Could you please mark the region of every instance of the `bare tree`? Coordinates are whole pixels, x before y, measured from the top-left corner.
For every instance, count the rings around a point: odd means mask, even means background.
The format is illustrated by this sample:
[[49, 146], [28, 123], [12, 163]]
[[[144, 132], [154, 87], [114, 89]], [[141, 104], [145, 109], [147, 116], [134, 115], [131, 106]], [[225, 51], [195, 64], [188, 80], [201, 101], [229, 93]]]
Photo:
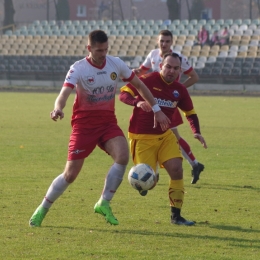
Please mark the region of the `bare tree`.
[[[14, 25], [14, 16], [15, 12], [13, 4], [13, 1], [11, 0], [4, 0], [4, 27]], [[4, 32], [8, 30], [10, 30], [10, 28], [8, 27], [4, 29]]]
[[69, 20], [70, 18], [70, 9], [68, 0], [58, 0], [58, 2], [55, 1], [57, 0], [54, 0], [54, 2], [56, 10], [56, 19], [59, 20]]
[[180, 19], [180, 4], [181, 6], [180, 0], [167, 0], [167, 5], [169, 14], [168, 17], [170, 20], [179, 19]]
[[200, 19], [201, 17], [202, 12], [204, 8], [204, 1], [202, 0], [193, 0], [191, 10], [191, 17], [189, 18], [194, 19]]

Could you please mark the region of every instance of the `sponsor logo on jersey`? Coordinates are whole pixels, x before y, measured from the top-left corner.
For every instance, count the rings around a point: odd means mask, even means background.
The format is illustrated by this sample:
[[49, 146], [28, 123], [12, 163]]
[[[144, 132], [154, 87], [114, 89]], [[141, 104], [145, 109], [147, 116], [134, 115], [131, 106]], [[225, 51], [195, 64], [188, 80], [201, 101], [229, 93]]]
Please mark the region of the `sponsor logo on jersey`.
[[67, 76], [65, 80], [68, 81], [71, 79], [69, 76], [68, 77]]
[[178, 98], [180, 94], [178, 94], [180, 93], [176, 90], [173, 91], [173, 96], [176, 98]]
[[174, 101], [174, 102], [170, 100], [161, 99], [159, 98], [155, 98], [156, 103], [160, 106], [163, 107], [175, 108], [177, 106], [178, 102], [179, 101]]
[[116, 80], [117, 78], [117, 74], [114, 72], [113, 71], [110, 75], [110, 77], [112, 80]]
[[107, 72], [105, 71], [100, 71], [102, 72], [97, 72], [97, 75], [107, 74]]
[[93, 90], [92, 93], [95, 95], [104, 93], [104, 89], [105, 90], [103, 86], [99, 87], [98, 87]]
[[155, 87], [153, 87], [153, 89], [158, 91], [162, 91], [163, 90]]
[[95, 77], [93, 76], [87, 76], [87, 83], [90, 84], [90, 85], [95, 83]]
[[70, 70], [69, 73], [71, 74], [75, 71], [72, 70]]

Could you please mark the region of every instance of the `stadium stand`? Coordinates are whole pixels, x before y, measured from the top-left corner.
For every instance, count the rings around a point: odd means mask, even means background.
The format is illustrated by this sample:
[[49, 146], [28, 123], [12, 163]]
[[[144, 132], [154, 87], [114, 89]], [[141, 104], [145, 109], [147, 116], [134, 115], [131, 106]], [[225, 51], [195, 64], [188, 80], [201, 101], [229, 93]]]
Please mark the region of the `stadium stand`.
[[[194, 19], [192, 20], [167, 20], [167, 23], [161, 20], [138, 20], [76, 21], [66, 21], [62, 22], [52, 21], [35, 21], [27, 26], [23, 26], [14, 31], [7, 31], [4, 35], [0, 35], [0, 58], [1, 64], [0, 68], [1, 78], [24, 77], [28, 77], [30, 73], [34, 75], [34, 79], [55, 78], [63, 78], [69, 67], [74, 61], [87, 55], [86, 45], [87, 41], [87, 35], [91, 30], [98, 29], [102, 29], [108, 32], [110, 44], [109, 54], [122, 57], [131, 68], [138, 67], [150, 50], [156, 48], [157, 36], [161, 29], [170, 29], [174, 35], [172, 48], [187, 56], [197, 70], [202, 80], [209, 81], [217, 77], [223, 76], [222, 82], [228, 81], [244, 77], [252, 77], [253, 82], [259, 82], [259, 73], [260, 63], [255, 61], [260, 59], [260, 49], [259, 45], [260, 33], [260, 20], [240, 19], [198, 20]], [[229, 26], [230, 38], [229, 44], [221, 46], [217, 45], [211, 46], [194, 46], [196, 36], [201, 25], [205, 25], [211, 36], [215, 30], [222, 31], [225, 26]], [[19, 56], [19, 64], [16, 63]]]

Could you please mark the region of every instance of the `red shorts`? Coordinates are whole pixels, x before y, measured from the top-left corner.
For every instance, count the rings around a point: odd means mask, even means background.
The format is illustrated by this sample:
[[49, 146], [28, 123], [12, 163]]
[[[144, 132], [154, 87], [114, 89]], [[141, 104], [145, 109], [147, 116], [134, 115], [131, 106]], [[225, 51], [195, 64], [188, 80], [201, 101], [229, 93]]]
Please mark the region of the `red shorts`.
[[171, 128], [174, 128], [182, 124], [183, 124], [183, 122], [182, 117], [178, 108], [177, 107], [174, 111], [174, 113], [172, 117], [172, 121]]
[[105, 151], [104, 147], [104, 143], [109, 140], [115, 137], [120, 136], [124, 136], [123, 132], [117, 124], [113, 123], [109, 124], [105, 124], [102, 126], [95, 128], [81, 128], [74, 124], [72, 132], [70, 136], [69, 146], [68, 151], [68, 161], [73, 160], [82, 159], [88, 157], [90, 153], [94, 150], [97, 145]]

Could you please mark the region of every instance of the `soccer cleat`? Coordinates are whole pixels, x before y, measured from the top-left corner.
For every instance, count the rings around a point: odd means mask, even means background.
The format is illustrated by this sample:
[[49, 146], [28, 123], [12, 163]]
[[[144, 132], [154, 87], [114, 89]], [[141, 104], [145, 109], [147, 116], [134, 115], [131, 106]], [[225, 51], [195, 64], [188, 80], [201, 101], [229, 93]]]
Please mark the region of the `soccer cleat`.
[[192, 184], [196, 184], [196, 183], [199, 179], [200, 174], [204, 169], [204, 165], [200, 163], [199, 163], [194, 167], [193, 168], [191, 172], [192, 178], [193, 176], [191, 183]]
[[141, 196], [146, 196], [148, 192], [148, 190], [142, 190], [141, 186], [138, 186], [140, 185], [136, 183], [135, 186]]
[[141, 196], [146, 196], [148, 192], [148, 190], [140, 190], [139, 193]]
[[187, 220], [184, 218], [180, 216], [176, 217], [175, 218], [172, 214], [171, 219], [171, 223], [174, 224], [179, 225], [183, 225], [190, 226], [195, 225], [195, 222]]
[[32, 227], [40, 227], [43, 220], [47, 213], [49, 209], [45, 208], [40, 205], [35, 211], [29, 221], [29, 225]]
[[118, 225], [119, 223], [118, 221], [113, 214], [111, 208], [109, 204], [109, 201], [103, 200], [101, 201], [103, 202], [97, 202], [94, 207], [94, 212], [103, 215], [105, 217], [106, 221], [112, 225]]

